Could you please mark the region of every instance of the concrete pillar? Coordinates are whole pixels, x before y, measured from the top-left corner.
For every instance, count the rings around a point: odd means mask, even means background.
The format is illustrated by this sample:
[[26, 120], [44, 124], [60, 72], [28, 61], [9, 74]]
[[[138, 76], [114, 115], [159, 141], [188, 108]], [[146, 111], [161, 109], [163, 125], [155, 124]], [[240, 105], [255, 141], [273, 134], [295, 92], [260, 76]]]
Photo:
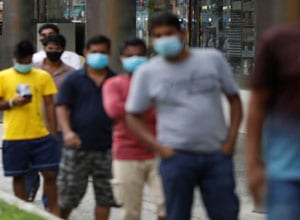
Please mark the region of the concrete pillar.
[[288, 0], [287, 3], [287, 8], [286, 12], [287, 21], [292, 22], [300, 22], [300, 1], [298, 0]]
[[265, 30], [273, 26], [280, 25], [287, 23], [300, 21], [300, 1], [298, 0], [284, 0], [286, 1], [280, 0], [256, 0], [257, 20], [257, 39], [259, 39], [264, 30]]
[[87, 3], [87, 39], [92, 36], [98, 34], [103, 34], [109, 37], [112, 41], [112, 46], [111, 67], [116, 71], [120, 71], [120, 63], [118, 58], [119, 54], [118, 49], [121, 43], [126, 39], [131, 36], [136, 36], [136, 1], [130, 0], [88, 0]]
[[278, 0], [256, 0], [256, 14], [257, 22], [256, 20], [257, 39], [260, 39], [261, 33], [265, 32], [264, 31], [272, 26], [281, 24], [284, 22], [286, 1]]
[[19, 40], [24, 39], [28, 39], [34, 42], [35, 36], [34, 13], [34, 0], [4, 0], [4, 5], [3, 30], [3, 34], [0, 40], [1, 41], [0, 46], [0, 69], [11, 66], [12, 62], [11, 63], [11, 58], [14, 46]]

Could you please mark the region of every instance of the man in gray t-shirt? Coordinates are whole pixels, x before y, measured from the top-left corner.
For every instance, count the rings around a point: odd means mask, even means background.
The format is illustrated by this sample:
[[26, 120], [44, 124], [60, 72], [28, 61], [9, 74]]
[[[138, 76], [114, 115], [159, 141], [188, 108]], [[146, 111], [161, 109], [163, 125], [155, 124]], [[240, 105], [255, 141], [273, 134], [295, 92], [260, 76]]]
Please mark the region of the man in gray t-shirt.
[[[214, 220], [233, 220], [237, 219], [239, 207], [237, 198], [234, 192], [235, 185], [233, 175], [233, 169], [231, 157], [234, 151], [234, 146], [239, 126], [242, 116], [241, 103], [238, 92], [239, 90], [233, 78], [230, 66], [221, 53], [214, 49], [185, 49], [183, 45], [184, 35], [177, 17], [169, 13], [161, 13], [152, 18], [151, 26], [154, 50], [159, 54], [137, 70], [134, 74], [126, 107], [128, 124], [136, 135], [142, 139], [161, 155], [160, 173], [162, 178], [166, 198], [168, 219], [177, 220], [189, 220], [190, 216], [194, 187], [199, 186], [201, 190], [203, 200], [210, 218]], [[157, 139], [147, 131], [140, 116], [148, 107], [152, 102], [157, 110], [158, 124]], [[230, 126], [226, 127], [220, 97], [224, 93], [230, 105]]]
[[158, 115], [158, 138], [159, 142], [167, 146], [180, 150], [202, 153], [209, 153], [219, 151], [222, 144], [226, 141], [228, 131], [224, 120], [220, 96], [222, 91], [229, 96], [238, 94], [238, 88], [232, 77], [230, 67], [219, 52], [213, 49], [193, 49], [189, 51], [189, 56], [181, 63], [167, 62], [164, 57], [159, 56], [154, 58], [148, 63], [143, 66], [136, 72], [131, 90], [131, 96], [127, 103], [127, 112], [136, 113], [144, 112], [147, 108], [152, 99], [157, 107]]

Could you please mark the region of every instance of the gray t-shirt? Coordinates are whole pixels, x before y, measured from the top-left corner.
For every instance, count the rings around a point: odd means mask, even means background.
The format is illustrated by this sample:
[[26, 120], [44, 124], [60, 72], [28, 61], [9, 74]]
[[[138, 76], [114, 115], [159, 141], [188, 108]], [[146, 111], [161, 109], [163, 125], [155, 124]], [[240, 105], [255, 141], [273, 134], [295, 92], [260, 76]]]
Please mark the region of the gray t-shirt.
[[147, 63], [139, 68], [134, 74], [131, 85], [129, 96], [127, 100], [126, 107], [127, 112], [134, 113], [141, 113], [145, 111], [152, 102], [155, 106], [157, 111], [157, 128], [158, 140], [163, 144], [179, 150], [208, 153], [220, 150], [221, 145], [226, 139], [228, 131], [223, 114], [221, 100], [221, 94], [232, 95], [238, 93], [239, 89], [233, 77], [231, 69], [228, 63], [220, 52], [214, 49], [190, 49], [191, 55], [185, 60], [178, 63], [173, 63], [166, 61], [163, 57], [159, 56], [153, 58]]

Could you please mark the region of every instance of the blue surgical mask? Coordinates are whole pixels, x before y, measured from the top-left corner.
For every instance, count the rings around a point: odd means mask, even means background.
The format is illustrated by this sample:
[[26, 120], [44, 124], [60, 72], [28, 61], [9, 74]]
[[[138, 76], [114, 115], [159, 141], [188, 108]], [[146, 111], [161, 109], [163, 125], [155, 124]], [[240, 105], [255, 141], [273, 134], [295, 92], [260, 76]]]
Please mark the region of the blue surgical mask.
[[147, 60], [147, 58], [143, 56], [131, 56], [133, 57], [122, 58], [122, 64], [125, 71], [129, 73], [133, 73], [140, 65], [144, 64]]
[[108, 66], [109, 63], [109, 59], [108, 55], [100, 53], [91, 53], [87, 55], [86, 60], [87, 65], [88, 65], [92, 68], [96, 70], [100, 70], [103, 69]]
[[179, 37], [177, 36], [171, 36], [169, 37], [162, 37], [154, 40], [154, 50], [160, 55], [167, 57], [173, 57], [177, 55], [182, 51], [183, 47], [183, 43]]
[[32, 64], [22, 64], [15, 62], [14, 65], [14, 69], [19, 73], [26, 74], [30, 72], [32, 68]]

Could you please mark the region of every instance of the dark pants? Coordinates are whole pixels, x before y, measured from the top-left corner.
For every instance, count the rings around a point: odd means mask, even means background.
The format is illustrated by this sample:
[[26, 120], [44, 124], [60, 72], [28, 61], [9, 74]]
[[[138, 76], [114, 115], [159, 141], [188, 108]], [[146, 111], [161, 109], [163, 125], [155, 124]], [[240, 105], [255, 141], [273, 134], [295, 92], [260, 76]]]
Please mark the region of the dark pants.
[[[35, 194], [39, 187], [40, 183], [40, 177], [37, 171], [30, 169], [28, 173], [26, 174], [25, 179], [26, 189], [26, 193], [28, 198], [31, 196], [29, 195], [33, 193]], [[57, 137], [57, 143], [60, 148], [60, 153], [63, 145], [63, 140], [62, 133], [60, 132], [58, 132]], [[44, 207], [48, 207], [48, 202], [47, 198], [43, 192], [42, 199]], [[61, 153], [60, 154], [61, 156]]]
[[220, 152], [208, 154], [199, 154], [187, 152], [176, 151], [175, 156], [169, 159], [162, 160], [160, 166], [160, 172], [162, 179], [166, 199], [167, 209], [167, 220], [191, 220], [191, 211], [193, 202], [194, 188], [199, 187], [202, 195], [202, 199], [206, 208], [208, 215], [211, 220], [238, 220], [239, 204], [238, 199], [234, 191], [235, 189], [235, 184], [233, 172], [233, 166], [232, 159], [229, 157], [224, 155]]
[[268, 220], [284, 220], [282, 219], [291, 220], [296, 220], [300, 219], [300, 181], [294, 180], [282, 180], [268, 179], [268, 191], [267, 204]]

